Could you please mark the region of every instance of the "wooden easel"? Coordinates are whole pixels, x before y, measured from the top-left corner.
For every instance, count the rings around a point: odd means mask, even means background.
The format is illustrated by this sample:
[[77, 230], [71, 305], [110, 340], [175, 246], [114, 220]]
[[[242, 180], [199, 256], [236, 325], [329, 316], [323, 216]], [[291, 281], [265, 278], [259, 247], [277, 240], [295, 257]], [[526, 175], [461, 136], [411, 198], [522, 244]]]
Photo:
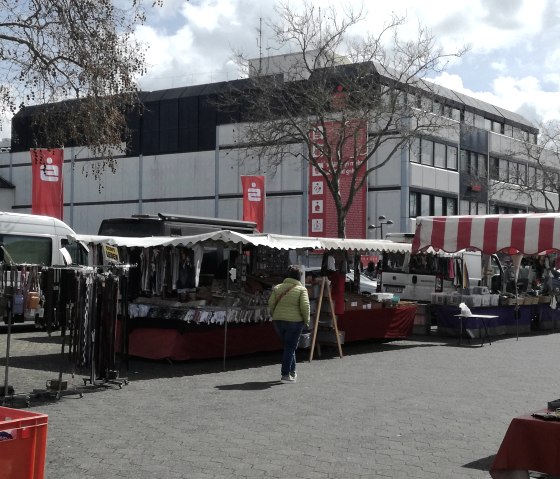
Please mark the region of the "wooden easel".
[[312, 362], [316, 342], [320, 316], [321, 314], [322, 305], [325, 289], [326, 287], [329, 301], [331, 319], [331, 323], [334, 330], [340, 358], [344, 357], [343, 356], [339, 335], [336, 316], [334, 312], [334, 303], [332, 297], [330, 283], [326, 277], [323, 276], [321, 285], [320, 294], [317, 303], [317, 308], [313, 330], [309, 361]]

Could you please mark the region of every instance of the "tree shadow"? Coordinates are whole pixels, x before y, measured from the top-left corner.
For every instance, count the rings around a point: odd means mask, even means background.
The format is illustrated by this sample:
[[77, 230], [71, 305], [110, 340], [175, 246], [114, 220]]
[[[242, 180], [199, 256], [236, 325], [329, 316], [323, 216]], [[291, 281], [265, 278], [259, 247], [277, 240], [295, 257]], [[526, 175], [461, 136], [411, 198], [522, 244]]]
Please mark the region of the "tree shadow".
[[274, 386], [282, 385], [282, 381], [262, 381], [260, 382], [249, 382], [234, 384], [221, 385], [215, 386], [216, 389], [223, 390], [241, 390], [252, 391], [269, 389]]

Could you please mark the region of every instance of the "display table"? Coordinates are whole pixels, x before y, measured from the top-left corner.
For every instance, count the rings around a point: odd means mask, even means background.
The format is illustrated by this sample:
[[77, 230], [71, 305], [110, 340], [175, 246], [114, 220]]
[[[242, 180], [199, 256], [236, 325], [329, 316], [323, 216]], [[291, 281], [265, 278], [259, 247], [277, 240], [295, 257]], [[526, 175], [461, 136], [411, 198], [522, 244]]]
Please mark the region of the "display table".
[[404, 307], [394, 307], [359, 310], [348, 310], [338, 318], [338, 329], [345, 332], [345, 343], [349, 342], [370, 339], [396, 339], [409, 337], [412, 333], [417, 308], [416, 304]]
[[[128, 324], [128, 355], [150, 359], [164, 359], [179, 360], [219, 358], [224, 356], [224, 325], [190, 325], [169, 320], [160, 320], [153, 318], [132, 318]], [[404, 338], [411, 335], [416, 311], [416, 305], [403, 307], [385, 308], [364, 310], [348, 311], [338, 319], [338, 328], [345, 332], [345, 342], [372, 339], [391, 339]], [[274, 330], [272, 323], [268, 321], [259, 323], [228, 324], [226, 353], [227, 357], [260, 352], [281, 350], [281, 343]]]
[[547, 421], [535, 418], [529, 414], [512, 419], [510, 424], [490, 469], [490, 473], [493, 479], [508, 479], [529, 478], [528, 471], [537, 471], [543, 473], [555, 475], [560, 474], [560, 421]]
[[[480, 315], [488, 315], [497, 317], [486, 320], [490, 336], [496, 336], [520, 333], [527, 333], [531, 331], [532, 322], [538, 318], [538, 330], [554, 329], [557, 321], [560, 321], [560, 310], [554, 310], [545, 304], [536, 304], [534, 305], [520, 305], [518, 312], [518, 323], [516, 319], [515, 306], [476, 307], [470, 308], [473, 315], [473, 318], [463, 318], [463, 328], [470, 330], [479, 330], [479, 322], [475, 316]], [[460, 322], [457, 315], [461, 313], [459, 306], [439, 305], [431, 304], [431, 312], [435, 317], [439, 334], [459, 336], [460, 328]]]
[[[224, 356], [224, 326], [200, 326], [202, 327], [185, 329], [148, 327], [133, 328], [129, 333], [129, 355], [150, 359], [165, 359], [178, 360], [219, 358]], [[262, 322], [263, 323], [228, 324], [227, 333], [226, 356], [235, 356], [259, 352], [273, 351], [281, 349], [281, 343], [273, 328], [272, 322]]]

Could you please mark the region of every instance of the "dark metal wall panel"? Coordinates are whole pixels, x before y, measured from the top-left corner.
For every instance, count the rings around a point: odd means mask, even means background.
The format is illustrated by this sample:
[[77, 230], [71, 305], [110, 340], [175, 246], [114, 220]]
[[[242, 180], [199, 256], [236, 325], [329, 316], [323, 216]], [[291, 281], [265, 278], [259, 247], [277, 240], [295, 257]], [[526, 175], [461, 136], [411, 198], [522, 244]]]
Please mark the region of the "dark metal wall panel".
[[159, 137], [160, 129], [159, 125], [160, 115], [160, 106], [159, 102], [147, 103], [143, 113], [142, 124], [143, 122], [142, 135], [142, 149], [141, 153], [145, 155], [154, 155], [159, 153]]
[[215, 134], [217, 117], [216, 112], [216, 108], [210, 104], [208, 96], [203, 96], [199, 98], [199, 123], [198, 121], [199, 129], [198, 133], [199, 145], [199, 150], [211, 150], [215, 149]]
[[159, 128], [160, 132], [159, 137], [159, 153], [164, 154], [174, 153], [178, 152], [178, 136], [179, 126], [178, 103], [177, 99], [160, 101], [159, 118]]
[[488, 138], [489, 132], [478, 128], [467, 126], [461, 124], [460, 135], [460, 143], [461, 149], [465, 149], [483, 154], [488, 154]]
[[199, 111], [198, 97], [188, 97], [186, 98], [180, 98], [178, 105], [178, 121], [179, 125], [178, 138], [178, 145], [179, 151], [183, 152], [198, 151]]

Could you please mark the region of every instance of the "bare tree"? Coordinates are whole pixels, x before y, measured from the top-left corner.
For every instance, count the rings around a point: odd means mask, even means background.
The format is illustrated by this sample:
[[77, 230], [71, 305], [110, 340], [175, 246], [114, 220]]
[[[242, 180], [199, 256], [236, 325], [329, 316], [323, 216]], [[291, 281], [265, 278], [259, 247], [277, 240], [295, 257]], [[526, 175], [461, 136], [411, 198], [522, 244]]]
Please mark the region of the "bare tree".
[[0, 69], [4, 81], [0, 85], [0, 113], [10, 115], [19, 111], [17, 117], [28, 118], [36, 147], [59, 147], [63, 145], [77, 145], [89, 147], [95, 157], [103, 161], [91, 162], [89, 171], [98, 181], [105, 168], [115, 169], [114, 152], [122, 146], [126, 133], [126, 113], [139, 106], [135, 80], [144, 72], [144, 51], [132, 38], [134, 28], [145, 21], [145, 11], [141, 0], [116, 1], [112, 0], [0, 0]]
[[[293, 145], [305, 145], [305, 158], [323, 178], [336, 206], [339, 237], [346, 237], [346, 217], [358, 192], [367, 185], [367, 176], [387, 164], [393, 156], [419, 135], [434, 135], [443, 128], [457, 128], [457, 123], [443, 117], [446, 111], [443, 103], [439, 103], [436, 84], [426, 81], [428, 76], [441, 71], [452, 57], [459, 57], [467, 50], [463, 47], [450, 53], [443, 52], [430, 31], [420, 25], [413, 40], [406, 40], [400, 35], [407, 18], [392, 16], [379, 34], [356, 38], [351, 34], [354, 27], [366, 18], [364, 9], [345, 8], [343, 16], [332, 6], [317, 7], [314, 2], [304, 1], [301, 10], [294, 9], [286, 2], [275, 6], [280, 20], [269, 24], [272, 34], [267, 41], [279, 52], [295, 53], [297, 60], [285, 61], [279, 74], [274, 74], [274, 63], [287, 57], [277, 56], [250, 60], [241, 52], [237, 54], [237, 60], [249, 76], [247, 82], [233, 82], [230, 89], [220, 98], [219, 103], [224, 110], [242, 111], [241, 121], [245, 120], [240, 137], [240, 146], [245, 146], [248, 155], [260, 158], [273, 172], [288, 156], [302, 154]], [[347, 186], [342, 186], [341, 179], [346, 174], [352, 176]]]
[[560, 211], [560, 122], [553, 120], [546, 122], [542, 122], [538, 125], [539, 133], [535, 141], [529, 141], [529, 138], [520, 138], [510, 142], [511, 146], [505, 150], [504, 154], [494, 160], [494, 164], [490, 165], [490, 188], [491, 199], [510, 198], [527, 205], [528, 209], [532, 211], [545, 211], [556, 212]]

